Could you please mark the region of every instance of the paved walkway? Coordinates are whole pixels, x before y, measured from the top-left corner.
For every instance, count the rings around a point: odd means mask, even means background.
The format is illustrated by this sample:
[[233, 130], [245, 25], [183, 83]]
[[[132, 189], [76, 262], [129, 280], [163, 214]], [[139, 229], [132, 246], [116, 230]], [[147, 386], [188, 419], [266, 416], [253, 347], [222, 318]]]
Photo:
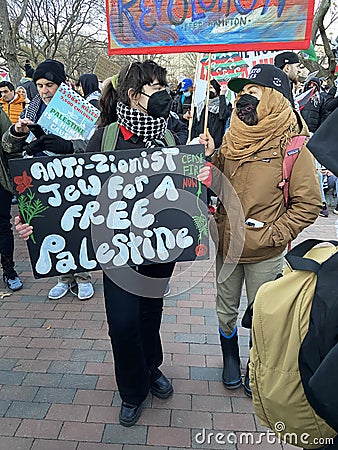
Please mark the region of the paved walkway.
[[[255, 417], [251, 402], [240, 389], [231, 392], [225, 389], [220, 381], [222, 365], [214, 304], [215, 289], [213, 268], [201, 281], [200, 274], [205, 267], [197, 264], [192, 270], [187, 263], [178, 264], [171, 286], [174, 293], [181, 293], [167, 298], [162, 329], [165, 355], [163, 368], [166, 375], [172, 378], [175, 392], [171, 399], [161, 400], [149, 396], [142, 417], [137, 425], [129, 429], [121, 427], [118, 423], [120, 399], [116, 389], [110, 345], [108, 339], [102, 295], [101, 273], [93, 273], [95, 297], [85, 303], [70, 295], [56, 302], [48, 300], [47, 294], [56, 279], [36, 280], [32, 277], [26, 247], [23, 242], [16, 242], [16, 256], [17, 266], [24, 282], [24, 289], [0, 300], [0, 319], [1, 329], [0, 352], [0, 450], [128, 450], [148, 448], [154, 450], [193, 448], [245, 450], [251, 448], [261, 449], [281, 448], [281, 444], [268, 442], [265, 438], [260, 445], [233, 444], [234, 434], [251, 433], [258, 439], [259, 433], [265, 431]], [[330, 218], [319, 218], [315, 224], [302, 233], [301, 240], [311, 237], [336, 238], [335, 217], [331, 212]], [[248, 355], [247, 330], [239, 329], [243, 372]], [[230, 442], [223, 436], [215, 437], [216, 433], [230, 433]]]

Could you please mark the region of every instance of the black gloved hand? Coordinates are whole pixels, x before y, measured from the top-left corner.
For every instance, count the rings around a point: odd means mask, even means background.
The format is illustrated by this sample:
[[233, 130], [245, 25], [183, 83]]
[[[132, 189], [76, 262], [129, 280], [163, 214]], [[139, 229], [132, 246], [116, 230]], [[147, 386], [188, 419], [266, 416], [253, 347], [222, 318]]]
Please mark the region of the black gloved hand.
[[44, 150], [45, 150], [58, 154], [71, 154], [74, 152], [73, 145], [71, 141], [68, 141], [60, 137], [53, 134], [48, 134], [50, 135], [45, 135], [40, 138], [39, 141]]
[[26, 151], [27, 154], [31, 156], [35, 156], [38, 153], [42, 152], [44, 149], [40, 139], [35, 139], [37, 140], [34, 140], [25, 146], [24, 146], [23, 150]]

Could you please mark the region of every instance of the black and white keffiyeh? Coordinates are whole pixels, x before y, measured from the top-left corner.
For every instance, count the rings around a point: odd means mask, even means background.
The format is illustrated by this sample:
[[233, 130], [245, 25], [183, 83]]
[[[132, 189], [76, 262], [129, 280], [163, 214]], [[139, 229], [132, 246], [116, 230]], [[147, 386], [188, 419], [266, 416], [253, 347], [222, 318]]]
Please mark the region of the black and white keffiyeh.
[[143, 139], [146, 148], [157, 146], [159, 143], [155, 141], [164, 138], [164, 137], [167, 126], [167, 121], [164, 117], [158, 118], [154, 118], [144, 114], [140, 111], [132, 108], [118, 101], [117, 106], [117, 122], [131, 132]]
[[219, 96], [216, 97], [212, 99], [209, 99], [209, 104], [208, 109], [210, 113], [217, 114], [219, 113], [220, 105], [220, 100]]
[[37, 122], [38, 118], [38, 112], [40, 108], [42, 101], [42, 100], [39, 94], [37, 94], [31, 101], [28, 105], [22, 112], [20, 116], [20, 118], [25, 118], [29, 119], [33, 122]]
[[[220, 105], [220, 99], [218, 95], [216, 98], [210, 99], [209, 100], [208, 110], [210, 113], [217, 114], [219, 113]], [[196, 108], [197, 120], [199, 121], [201, 117], [201, 115], [206, 103], [206, 102], [205, 98], [203, 101], [198, 104]]]

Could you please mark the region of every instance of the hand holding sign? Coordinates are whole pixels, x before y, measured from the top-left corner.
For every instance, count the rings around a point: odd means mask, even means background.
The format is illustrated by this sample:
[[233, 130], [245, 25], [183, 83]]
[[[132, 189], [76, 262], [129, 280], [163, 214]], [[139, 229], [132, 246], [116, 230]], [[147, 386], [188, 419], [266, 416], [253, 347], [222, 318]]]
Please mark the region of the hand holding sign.
[[205, 146], [205, 155], [208, 156], [212, 155], [215, 149], [215, 144], [213, 139], [208, 130], [207, 130], [206, 134], [200, 134], [199, 139], [199, 143]]
[[27, 124], [31, 124], [34, 123], [30, 120], [26, 118], [22, 118], [24, 119], [19, 119], [17, 123], [14, 125], [16, 133], [29, 133], [30, 131], [28, 127], [27, 128]]
[[44, 149], [40, 140], [41, 139], [36, 139], [32, 141], [27, 145], [23, 147], [24, 151], [30, 156], [34, 156], [38, 153], [42, 152]]
[[200, 169], [197, 179], [207, 187], [210, 188], [212, 181], [212, 164], [210, 163], [206, 163], [206, 165]]
[[72, 154], [74, 150], [72, 142], [64, 139], [58, 136], [53, 134], [48, 134], [50, 135], [45, 135], [40, 138], [39, 140], [44, 150], [45, 150], [58, 154]]
[[24, 149], [28, 155], [36, 156], [35, 155], [44, 151], [48, 151], [57, 154], [72, 154], [74, 150], [72, 142], [64, 139], [58, 136], [51, 134], [47, 135], [44, 135], [38, 139], [34, 140], [26, 146]]
[[26, 223], [23, 224], [20, 216], [16, 216], [14, 222], [16, 231], [17, 231], [21, 238], [27, 241], [32, 233], [33, 233], [33, 227]]

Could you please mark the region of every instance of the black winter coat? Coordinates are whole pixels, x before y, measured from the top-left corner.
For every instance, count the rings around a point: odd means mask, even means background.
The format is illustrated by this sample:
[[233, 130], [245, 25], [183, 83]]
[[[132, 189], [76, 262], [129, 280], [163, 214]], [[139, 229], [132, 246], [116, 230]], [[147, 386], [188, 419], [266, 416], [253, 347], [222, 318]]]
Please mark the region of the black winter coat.
[[326, 99], [325, 106], [329, 113], [333, 112], [337, 107], [338, 105], [338, 95], [336, 98], [335, 96], [337, 91], [337, 87], [336, 86], [332, 86], [329, 91]]
[[183, 115], [190, 110], [191, 110], [192, 96], [191, 94], [189, 97], [184, 97], [184, 101], [182, 104], [182, 93], [179, 93], [174, 99], [172, 107], [172, 111], [176, 113], [179, 117], [180, 120], [186, 123], [188, 123], [188, 121], [187, 120], [183, 118]]
[[168, 121], [168, 129], [177, 135], [178, 138], [181, 145], [185, 145], [187, 143], [188, 135], [188, 130], [187, 121], [183, 122], [183, 121], [179, 119], [177, 114], [173, 112], [171, 112]]
[[[326, 93], [320, 90], [320, 84], [318, 81], [318, 85], [317, 89], [310, 99], [306, 104], [300, 111], [300, 112], [306, 123], [310, 132], [314, 133], [319, 127], [323, 122], [328, 115], [328, 112], [325, 105], [327, 97]], [[310, 82], [304, 85], [304, 92], [309, 89], [308, 85]], [[313, 82], [317, 78], [310, 80]]]

